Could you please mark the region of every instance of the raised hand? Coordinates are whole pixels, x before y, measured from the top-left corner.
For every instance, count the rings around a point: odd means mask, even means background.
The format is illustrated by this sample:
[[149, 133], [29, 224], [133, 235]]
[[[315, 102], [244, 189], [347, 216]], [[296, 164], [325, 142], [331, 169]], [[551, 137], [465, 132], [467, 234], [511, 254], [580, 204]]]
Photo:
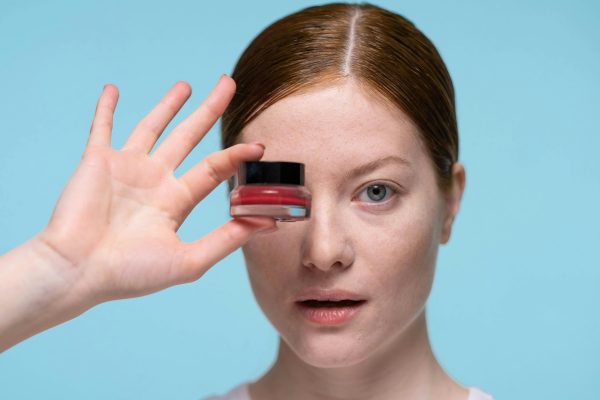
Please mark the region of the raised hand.
[[177, 82], [153, 110], [139, 122], [121, 149], [117, 151], [110, 146], [113, 117], [119, 95], [116, 85], [106, 85], [99, 99], [89, 138], [80, 164], [61, 195], [48, 224], [35, 238], [54, 252], [64, 261], [61, 279], [77, 288], [81, 296], [92, 296], [98, 302], [144, 295], [178, 284], [195, 281], [213, 265], [243, 244], [258, 230], [276, 227], [275, 220], [264, 217], [233, 219], [204, 237], [192, 243], [182, 242], [176, 232], [193, 208], [219, 184], [233, 175], [242, 161], [261, 159], [264, 148], [257, 144], [239, 144], [211, 154], [178, 179], [172, 174], [220, 117], [235, 93], [235, 81], [224, 74], [202, 105], [176, 127], [153, 153], [149, 154], [161, 134], [191, 94], [191, 87], [184, 81]]

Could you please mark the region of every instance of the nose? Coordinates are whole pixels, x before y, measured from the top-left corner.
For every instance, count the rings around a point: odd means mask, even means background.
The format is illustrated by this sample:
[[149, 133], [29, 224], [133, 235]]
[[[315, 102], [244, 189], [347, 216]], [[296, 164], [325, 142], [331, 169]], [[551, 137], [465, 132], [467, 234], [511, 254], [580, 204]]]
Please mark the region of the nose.
[[336, 267], [345, 269], [353, 263], [354, 256], [350, 240], [350, 233], [345, 225], [343, 216], [334, 202], [316, 198], [313, 194], [311, 209], [311, 217], [301, 223], [305, 225], [304, 237], [302, 244], [302, 265], [308, 268], [326, 271]]

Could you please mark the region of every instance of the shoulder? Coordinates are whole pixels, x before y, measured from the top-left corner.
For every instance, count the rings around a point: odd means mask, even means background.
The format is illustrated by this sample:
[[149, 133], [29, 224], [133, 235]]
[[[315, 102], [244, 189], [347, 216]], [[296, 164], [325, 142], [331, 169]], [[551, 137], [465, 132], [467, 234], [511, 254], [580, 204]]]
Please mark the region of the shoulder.
[[467, 388], [469, 389], [469, 395], [468, 400], [494, 400], [494, 397], [490, 394], [477, 387], [472, 386], [472, 387]]
[[242, 382], [228, 391], [228, 392], [222, 395], [212, 395], [199, 400], [251, 400], [249, 395], [248, 386], [249, 382]]

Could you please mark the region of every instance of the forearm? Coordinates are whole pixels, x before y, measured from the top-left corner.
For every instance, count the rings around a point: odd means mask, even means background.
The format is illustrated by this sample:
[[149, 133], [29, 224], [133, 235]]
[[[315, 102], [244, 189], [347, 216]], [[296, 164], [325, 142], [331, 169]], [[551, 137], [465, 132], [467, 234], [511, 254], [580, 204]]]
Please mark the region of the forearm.
[[77, 274], [73, 266], [41, 241], [34, 238], [0, 257], [0, 352], [1, 352], [38, 333], [67, 321], [81, 314], [96, 304], [90, 299], [84, 298], [83, 293], [79, 288]]

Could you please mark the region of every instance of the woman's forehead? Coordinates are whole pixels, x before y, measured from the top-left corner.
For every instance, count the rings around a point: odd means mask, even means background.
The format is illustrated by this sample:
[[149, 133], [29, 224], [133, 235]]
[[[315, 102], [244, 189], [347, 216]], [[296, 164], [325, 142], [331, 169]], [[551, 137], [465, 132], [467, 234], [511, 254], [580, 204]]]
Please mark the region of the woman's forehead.
[[242, 131], [239, 142], [260, 141], [268, 147], [263, 158], [292, 157], [290, 161], [300, 159], [325, 159], [333, 157], [337, 159], [348, 160], [382, 157], [394, 154], [409, 160], [418, 156], [422, 150], [419, 144], [418, 130], [412, 122], [401, 110], [376, 101], [352, 85], [339, 86], [316, 90], [286, 97], [265, 110], [246, 126]]

